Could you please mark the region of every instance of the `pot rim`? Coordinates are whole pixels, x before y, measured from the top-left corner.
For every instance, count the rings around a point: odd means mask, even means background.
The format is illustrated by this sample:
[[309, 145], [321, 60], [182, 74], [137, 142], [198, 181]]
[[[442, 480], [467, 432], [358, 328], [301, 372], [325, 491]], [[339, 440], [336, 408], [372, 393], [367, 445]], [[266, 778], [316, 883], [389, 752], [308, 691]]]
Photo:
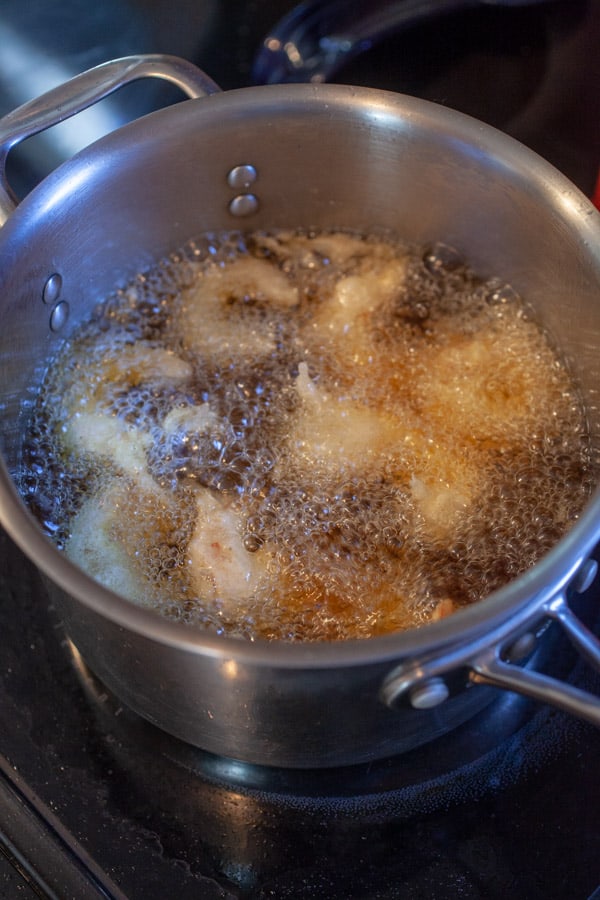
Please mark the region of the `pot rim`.
[[[62, 554], [43, 533], [19, 495], [4, 462], [0, 456], [0, 524], [39, 570], [77, 601], [126, 630], [136, 632], [153, 641], [195, 654], [246, 661], [254, 665], [287, 669], [313, 669], [386, 662], [464, 642], [509, 620], [512, 614], [531, 605], [532, 613], [564, 588], [600, 540], [600, 487], [595, 491], [570, 531], [533, 567], [477, 603], [457, 611], [445, 619], [410, 630], [367, 639], [332, 642], [251, 641], [208, 633], [183, 623], [168, 620], [156, 612], [126, 600], [94, 580]], [[84, 171], [91, 150], [97, 160], [105, 145], [117, 136], [129, 145], [155, 116], [180, 116], [182, 108], [194, 104], [210, 105], [225, 103], [240, 114], [248, 102], [262, 97], [263, 110], [275, 112], [285, 101], [289, 113], [291, 100], [307, 103], [369, 103], [371, 116], [403, 115], [408, 123], [432, 117], [457, 140], [475, 147], [479, 154], [489, 154], [499, 166], [518, 167], [524, 179], [553, 197], [567, 219], [576, 218], [583, 243], [600, 245], [600, 220], [594, 207], [570, 181], [536, 153], [500, 131], [469, 116], [428, 101], [380, 89], [337, 85], [293, 84], [241, 88], [187, 101], [143, 117], [96, 141], [51, 173], [29, 196], [54, 189], [68, 175], [72, 183], [74, 166]], [[26, 215], [28, 197], [6, 223]]]

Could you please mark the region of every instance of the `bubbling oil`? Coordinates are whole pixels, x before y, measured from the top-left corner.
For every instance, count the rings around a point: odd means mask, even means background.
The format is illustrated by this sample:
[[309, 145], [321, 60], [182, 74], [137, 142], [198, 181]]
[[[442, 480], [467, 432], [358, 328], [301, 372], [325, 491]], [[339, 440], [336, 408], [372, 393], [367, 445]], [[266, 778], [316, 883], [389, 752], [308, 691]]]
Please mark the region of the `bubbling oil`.
[[28, 433], [20, 487], [42, 526], [71, 559], [103, 583], [135, 602], [197, 627], [241, 637], [291, 641], [365, 638], [422, 625], [481, 599], [535, 564], [570, 528], [590, 494], [596, 477], [584, 409], [564, 363], [515, 291], [497, 279], [481, 279], [448, 247], [413, 248], [385, 238], [344, 233], [276, 233], [206, 235], [139, 276], [97, 308], [92, 318], [62, 349], [48, 371]]

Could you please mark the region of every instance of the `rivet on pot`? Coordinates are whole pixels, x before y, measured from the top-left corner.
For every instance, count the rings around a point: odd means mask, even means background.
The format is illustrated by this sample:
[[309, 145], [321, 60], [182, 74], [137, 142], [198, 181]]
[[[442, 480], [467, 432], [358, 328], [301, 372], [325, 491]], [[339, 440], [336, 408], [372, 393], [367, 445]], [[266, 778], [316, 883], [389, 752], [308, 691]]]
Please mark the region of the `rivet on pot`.
[[229, 211], [233, 216], [240, 217], [249, 216], [257, 211], [259, 204], [258, 198], [253, 194], [241, 194], [232, 199], [229, 205]]
[[227, 175], [227, 181], [230, 187], [236, 190], [247, 190], [257, 180], [257, 171], [253, 165], [240, 165], [232, 168]]
[[69, 304], [65, 301], [61, 301], [51, 310], [50, 321], [50, 329], [54, 332], [61, 330], [68, 320], [69, 312]]
[[436, 677], [432, 677], [424, 682], [413, 687], [410, 691], [409, 697], [411, 705], [417, 709], [429, 709], [439, 705], [447, 699], [449, 695], [449, 690], [443, 679]]
[[43, 302], [49, 305], [54, 304], [59, 298], [62, 287], [62, 276], [58, 273], [54, 273], [49, 276], [43, 288], [42, 295]]
[[519, 636], [508, 648], [504, 654], [506, 660], [510, 662], [516, 662], [525, 658], [532, 652], [536, 643], [536, 636], [532, 633], [528, 632]]
[[591, 585], [595, 579], [598, 571], [598, 562], [593, 559], [587, 559], [581, 566], [574, 578], [572, 583], [572, 587], [575, 592], [580, 594], [585, 592]]

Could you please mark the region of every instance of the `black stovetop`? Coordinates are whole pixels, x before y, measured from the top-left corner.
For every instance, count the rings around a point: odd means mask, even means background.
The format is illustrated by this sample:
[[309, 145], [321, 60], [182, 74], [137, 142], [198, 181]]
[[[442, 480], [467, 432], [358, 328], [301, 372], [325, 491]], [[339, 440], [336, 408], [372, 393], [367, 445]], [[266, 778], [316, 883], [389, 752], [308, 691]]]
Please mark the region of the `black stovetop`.
[[[600, 749], [600, 733], [566, 716], [505, 695], [472, 722], [435, 743], [399, 758], [341, 770], [314, 772], [267, 770], [211, 756], [171, 738], [129, 712], [95, 680], [70, 646], [37, 572], [5, 537], [2, 541], [0, 684], [0, 893], [1, 897], [112, 898], [159, 900], [166, 897], [334, 900], [446, 900], [453, 897], [480, 900], [588, 899], [600, 885], [600, 787], [596, 772]], [[576, 663], [571, 678], [588, 689], [600, 691], [600, 679]]]
[[[37, 572], [0, 532], [0, 896], [11, 898], [199, 898], [355, 900], [506, 900], [586, 899], [600, 896], [600, 789], [596, 772], [600, 751], [600, 731], [507, 694], [461, 730], [401, 758], [327, 773], [267, 771], [210, 756], [166, 736], [125, 709], [93, 678], [68, 642]], [[420, 26], [407, 34], [390, 37], [355, 61], [338, 79], [390, 88], [453, 105], [518, 136], [565, 171], [584, 190], [591, 194], [600, 158], [600, 118], [596, 84], [600, 66], [600, 1], [557, 0], [526, 9], [499, 9], [490, 4]], [[161, 0], [111, 0], [95, 9], [82, 0], [40, 0], [27, 4], [6, 0], [0, 21], [28, 40], [19, 45], [35, 67], [38, 53], [54, 57], [74, 71], [123, 53], [166, 52], [185, 56], [202, 65], [225, 89], [252, 83], [252, 64], [263, 37], [293, 5], [285, 0], [182, 0], [176, 7]], [[563, 667], [573, 682], [600, 693], [600, 677], [588, 672], [562, 644]], [[0, 51], [0, 113], [14, 105], [7, 74], [9, 55]], [[17, 173], [25, 186], [41, 173], [26, 171]], [[128, 24], [115, 33], [115, 19]]]

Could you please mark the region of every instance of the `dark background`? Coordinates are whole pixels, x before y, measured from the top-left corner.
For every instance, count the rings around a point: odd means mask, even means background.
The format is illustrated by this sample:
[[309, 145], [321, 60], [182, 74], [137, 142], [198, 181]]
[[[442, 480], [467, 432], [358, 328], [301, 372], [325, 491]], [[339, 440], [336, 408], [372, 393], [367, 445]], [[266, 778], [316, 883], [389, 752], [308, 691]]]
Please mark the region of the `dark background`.
[[[389, 34], [337, 74], [336, 80], [386, 88], [423, 97], [461, 110], [513, 134], [550, 160], [588, 193], [592, 192], [600, 155], [600, 106], [598, 86], [600, 71], [600, 2], [596, 0], [550, 0], [516, 8], [483, 2], [461, 11], [432, 14], [429, 19], [396, 35]], [[2, 114], [82, 70], [118, 56], [144, 52], [178, 54], [198, 64], [225, 89], [253, 84], [253, 63], [263, 41], [295, 4], [289, 0], [107, 0], [93, 5], [86, 0], [4, 0], [0, 7], [0, 110]], [[107, 102], [115, 123], [175, 99], [171, 91], [146, 83], [129, 87]], [[88, 135], [84, 126], [63, 148], [57, 148], [58, 140], [46, 139], [32, 166], [35, 176], [52, 167], [65, 151], [86, 143]], [[369, 0], [344, 4], [360, 13], [371, 6]], [[425, 0], [423, 5], [444, 7]], [[36, 156], [31, 149], [24, 157]]]

